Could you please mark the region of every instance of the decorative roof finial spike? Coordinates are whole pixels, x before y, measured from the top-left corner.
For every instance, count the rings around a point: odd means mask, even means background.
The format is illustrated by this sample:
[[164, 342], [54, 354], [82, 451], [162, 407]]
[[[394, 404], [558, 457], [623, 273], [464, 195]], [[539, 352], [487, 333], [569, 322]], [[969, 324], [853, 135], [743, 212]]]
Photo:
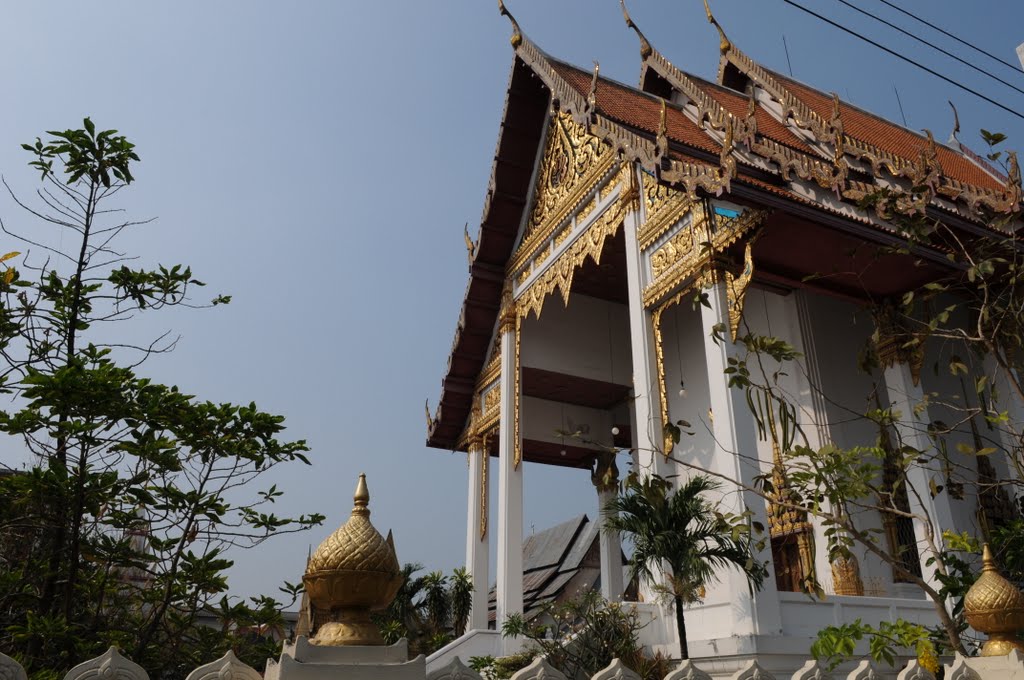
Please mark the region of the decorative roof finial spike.
[[511, 13], [507, 9], [504, 4], [503, 0], [498, 0], [498, 3], [500, 14], [507, 17], [513, 25], [513, 34], [510, 39], [510, 42], [513, 48], [518, 48], [521, 44], [523, 40], [523, 35], [518, 23]]
[[957, 135], [960, 131], [960, 126], [957, 109], [950, 99], [948, 102], [951, 107], [953, 111], [954, 117], [954, 126], [950, 138], [949, 142], [959, 142]]
[[708, 0], [704, 0], [704, 4], [708, 20], [712, 24], [716, 27], [720, 37], [720, 50], [723, 55], [729, 51], [732, 46], [723, 29], [714, 17], [711, 11]]
[[626, 7], [625, 0], [620, 0], [620, 4], [622, 8], [623, 14], [627, 27], [633, 29], [637, 35], [640, 41], [641, 49], [640, 49], [642, 60], [646, 61], [653, 52], [652, 46], [631, 18]]
[[474, 243], [468, 232], [468, 222], [466, 222], [464, 226], [464, 239], [467, 250], [468, 264], [471, 269], [474, 260], [477, 243]]
[[590, 113], [595, 113], [597, 104], [596, 95], [600, 67], [598, 61], [594, 59], [594, 68], [589, 91], [587, 97], [587, 105]]
[[661, 103], [658, 128], [655, 149], [659, 158], [666, 156], [669, 150], [669, 144], [667, 134], [667, 120], [666, 103], [664, 99], [661, 99]]
[[1016, 150], [1008, 152], [1008, 168], [1007, 187], [1008, 199], [1010, 204], [1011, 210], [1019, 210], [1022, 200], [1024, 200], [1024, 190], [1022, 190], [1022, 176]]

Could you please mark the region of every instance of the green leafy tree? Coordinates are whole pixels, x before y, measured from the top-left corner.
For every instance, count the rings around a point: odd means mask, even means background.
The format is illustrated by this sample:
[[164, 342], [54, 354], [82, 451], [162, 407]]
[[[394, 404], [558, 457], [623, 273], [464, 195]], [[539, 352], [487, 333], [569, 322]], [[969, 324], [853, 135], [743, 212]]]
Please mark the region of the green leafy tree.
[[225, 630], [196, 628], [198, 620], [226, 592], [231, 549], [251, 547], [270, 537], [319, 525], [323, 516], [278, 517], [270, 508], [282, 494], [275, 486], [257, 488], [261, 476], [281, 463], [308, 463], [304, 441], [282, 441], [283, 418], [247, 405], [209, 402], [136, 373], [147, 357], [172, 350], [177, 341], [165, 335], [145, 345], [132, 344], [117, 324], [167, 307], [219, 305], [231, 300], [220, 294], [204, 305], [189, 298], [202, 284], [186, 265], [137, 266], [136, 257], [118, 250], [118, 237], [141, 222], [123, 219], [115, 198], [133, 183], [138, 156], [133, 144], [115, 130], [99, 130], [88, 117], [81, 128], [50, 132], [24, 147], [42, 180], [33, 204], [26, 203], [4, 182], [12, 198], [33, 220], [30, 227], [0, 223], [9, 238], [22, 241], [30, 251], [18, 268], [0, 278], [0, 379], [11, 400], [0, 416], [0, 431], [23, 441], [34, 457], [31, 468], [0, 476], [0, 650], [19, 658], [32, 674], [58, 673], [116, 643], [155, 677], [177, 677], [215, 653], [281, 625], [272, 615], [275, 601], [263, 598], [233, 611]]
[[[634, 550], [630, 560], [632, 574], [655, 586], [667, 579], [674, 605], [682, 659], [689, 659], [688, 652], [684, 604], [698, 599], [704, 587], [715, 580], [719, 571], [728, 568], [739, 569], [754, 588], [760, 588], [767, 574], [766, 567], [756, 559], [756, 542], [753, 537], [748, 516], [721, 513], [704, 495], [721, 487], [718, 483], [707, 476], [698, 474], [682, 482], [674, 492], [671, 481], [656, 475], [627, 478], [624, 492], [611, 500], [604, 509], [604, 529], [624, 533], [632, 539]], [[671, 573], [660, 574], [661, 565], [667, 566]]]

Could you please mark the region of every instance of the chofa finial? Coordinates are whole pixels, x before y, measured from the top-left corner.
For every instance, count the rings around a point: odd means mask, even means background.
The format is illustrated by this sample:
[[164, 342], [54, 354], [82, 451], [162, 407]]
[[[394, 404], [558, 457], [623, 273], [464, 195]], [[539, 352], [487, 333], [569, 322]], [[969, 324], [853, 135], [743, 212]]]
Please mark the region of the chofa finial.
[[623, 14], [627, 27], [633, 29], [640, 41], [641, 49], [641, 56], [643, 60], [649, 58], [653, 51], [652, 46], [631, 18], [626, 7], [625, 0], [620, 0], [620, 4], [622, 8]]
[[711, 11], [708, 0], [704, 0], [704, 4], [707, 16], [709, 22], [715, 26], [720, 36], [720, 50], [723, 55], [730, 50], [732, 46], [723, 29], [714, 17]]
[[947, 100], [949, 104], [953, 111], [954, 119], [954, 123], [949, 142], [959, 142], [957, 136], [960, 131], [960, 124], [957, 110], [955, 106], [951, 100]]
[[507, 9], [504, 4], [503, 0], [498, 0], [498, 3], [500, 14], [507, 17], [513, 25], [513, 34], [510, 39], [510, 42], [513, 48], [518, 48], [522, 42], [523, 38], [522, 32], [518, 23], [511, 13]]

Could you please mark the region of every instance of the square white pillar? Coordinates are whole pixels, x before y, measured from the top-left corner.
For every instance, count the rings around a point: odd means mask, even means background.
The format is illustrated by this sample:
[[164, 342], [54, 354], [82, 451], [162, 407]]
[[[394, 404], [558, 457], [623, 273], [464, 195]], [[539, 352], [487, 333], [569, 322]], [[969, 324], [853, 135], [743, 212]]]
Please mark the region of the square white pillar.
[[603, 526], [604, 510], [606, 506], [617, 494], [617, 489], [602, 489], [598, 487], [597, 491], [598, 505], [598, 522], [600, 526], [599, 546], [601, 577], [601, 589], [602, 597], [610, 602], [622, 601], [624, 589], [621, 541], [619, 533], [605, 531]]
[[[749, 509], [753, 515], [752, 519], [768, 529], [766, 500], [751, 489], [756, 486], [755, 478], [763, 473], [758, 458], [757, 438], [753, 415], [749, 412], [744, 391], [729, 387], [725, 372], [730, 358], [743, 359], [740, 346], [730, 341], [728, 335], [728, 305], [725, 282], [717, 282], [707, 292], [709, 306], [700, 305], [712, 418], [712, 429], [716, 443], [712, 465], [716, 471], [739, 484], [724, 483], [721, 507], [725, 512], [741, 513]], [[765, 550], [757, 557], [769, 565], [769, 573], [762, 589], [756, 593], [751, 593], [746, 577], [733, 568], [722, 574], [722, 581], [728, 588], [733, 605], [730, 611], [734, 636], [781, 635], [782, 629], [779, 595], [776, 588], [770, 551]], [[716, 325], [724, 329], [721, 339], [717, 341], [710, 335]]]
[[642, 257], [637, 239], [637, 229], [640, 218], [637, 212], [631, 211], [625, 217], [623, 226], [625, 239], [628, 291], [628, 306], [633, 377], [633, 408], [632, 421], [637, 463], [640, 472], [665, 476], [671, 474], [672, 465], [665, 459], [662, 450], [664, 438], [660, 412], [660, 401], [651, 315], [642, 302], [643, 278], [641, 273]]
[[523, 613], [523, 578], [522, 555], [523, 531], [523, 465], [515, 465], [515, 457], [519, 444], [516, 423], [516, 404], [519, 400], [517, 375], [519, 370], [517, 357], [518, 321], [503, 321], [501, 347], [501, 370], [499, 424], [499, 468], [496, 609], [496, 626], [499, 633], [511, 614]]
[[471, 575], [473, 587], [472, 603], [467, 630], [486, 630], [488, 626], [489, 558], [489, 535], [486, 512], [488, 479], [487, 470], [489, 463], [488, 454], [482, 442], [478, 439], [471, 443], [468, 458], [468, 487], [466, 569]]
[[926, 464], [915, 463], [907, 469], [908, 495], [910, 511], [927, 520], [915, 520], [914, 525], [921, 566], [921, 571], [926, 581], [938, 588], [942, 586], [935, 577], [936, 565], [926, 565], [927, 561], [934, 555], [928, 544], [927, 535], [930, 531], [936, 549], [942, 550], [942, 530], [947, 529], [956, 530], [948, 493], [945, 489], [933, 497], [930, 491], [929, 481], [933, 481], [938, 486], [947, 487], [937, 461], [927, 452], [934, 448], [927, 434], [927, 429], [930, 421], [921, 386], [914, 383], [910, 369], [906, 363], [897, 363], [884, 369], [884, 380], [890, 408], [899, 413], [899, 418], [894, 424], [902, 445], [913, 447], [929, 459]]

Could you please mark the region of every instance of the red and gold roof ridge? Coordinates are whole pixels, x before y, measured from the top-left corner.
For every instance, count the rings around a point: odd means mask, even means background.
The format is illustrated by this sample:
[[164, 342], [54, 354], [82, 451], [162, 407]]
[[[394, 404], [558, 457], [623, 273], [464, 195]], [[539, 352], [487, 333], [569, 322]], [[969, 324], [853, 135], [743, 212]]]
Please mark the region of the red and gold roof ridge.
[[[793, 144], [793, 131], [756, 129], [751, 132], [744, 129], [744, 117], [729, 113], [718, 99], [739, 91], [726, 83], [726, 71], [731, 67], [749, 80], [746, 96], [750, 101], [746, 118], [748, 124], [754, 113], [769, 113], [754, 101], [754, 84], [781, 106], [781, 120], [777, 111], [769, 116], [773, 122], [808, 133], [812, 142], [831, 148], [834, 162], [842, 155], [877, 178], [883, 177], [883, 171], [897, 178], [929, 181], [938, 197], [965, 204], [970, 218], [982, 206], [996, 212], [1013, 212], [1020, 204], [1019, 182], [1011, 177], [1004, 182], [959, 149], [936, 143], [930, 132], [922, 135], [813, 87], [783, 76], [761, 65], [745, 54], [727, 36], [704, 0], [708, 19], [719, 33], [721, 54], [717, 87], [709, 87], [703, 79], [682, 71], [652, 45], [629, 15], [624, 0], [620, 0], [627, 26], [635, 31], [641, 43], [642, 74], [641, 86], [647, 89], [647, 79], [652, 71], [695, 105], [699, 122], [723, 131], [725, 119], [731, 117], [741, 133], [738, 137], [750, 141], [758, 135], [810, 155], [823, 156], [822, 149], [811, 149], [801, 142]], [[758, 154], [778, 163], [784, 174], [788, 159], [770, 149]]]

